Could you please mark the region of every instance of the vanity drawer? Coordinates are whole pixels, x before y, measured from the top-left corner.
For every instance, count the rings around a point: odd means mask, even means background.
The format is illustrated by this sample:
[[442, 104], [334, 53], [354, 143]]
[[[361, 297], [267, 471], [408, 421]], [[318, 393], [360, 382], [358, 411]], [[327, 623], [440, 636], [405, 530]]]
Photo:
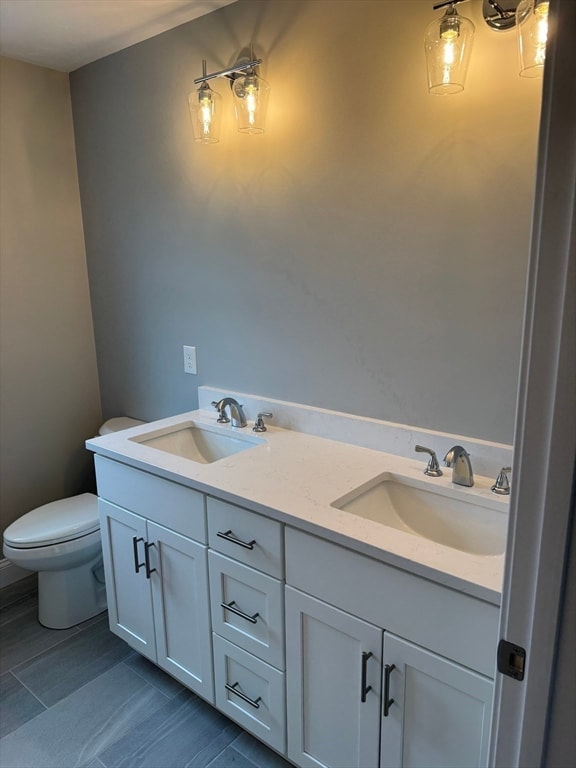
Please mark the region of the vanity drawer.
[[285, 681], [284, 674], [219, 636], [214, 634], [213, 639], [216, 706], [226, 715], [261, 740], [280, 752], [285, 754], [286, 721], [285, 704]]
[[215, 632], [277, 668], [284, 669], [284, 632], [283, 583], [263, 573], [215, 552], [209, 551], [209, 572], [211, 596], [212, 627]]
[[207, 500], [208, 522], [208, 540], [211, 548], [277, 578], [283, 578], [283, 528], [280, 523], [242, 508], [208, 496]]
[[98, 492], [99, 497], [200, 542], [207, 543], [205, 504], [204, 495], [190, 488], [153, 475], [146, 472], [97, 455], [95, 461]]

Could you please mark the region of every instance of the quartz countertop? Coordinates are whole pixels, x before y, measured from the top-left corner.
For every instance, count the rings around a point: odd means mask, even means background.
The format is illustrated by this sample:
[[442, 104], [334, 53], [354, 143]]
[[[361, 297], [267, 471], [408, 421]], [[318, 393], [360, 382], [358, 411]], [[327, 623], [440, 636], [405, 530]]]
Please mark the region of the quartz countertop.
[[202, 464], [157, 449], [133, 440], [149, 432], [173, 428], [188, 420], [218, 429], [227, 434], [231, 432], [254, 436], [249, 427], [239, 430], [227, 425], [217, 425], [214, 412], [193, 411], [89, 440], [85, 446], [95, 453], [185, 485], [268, 516], [394, 566], [496, 605], [500, 603], [504, 555], [477, 555], [463, 552], [332, 507], [333, 502], [384, 473], [430, 483], [430, 488], [473, 501], [482, 499], [508, 515], [508, 500], [490, 493], [493, 478], [476, 476], [473, 488], [455, 488], [451, 482], [451, 470], [438, 478], [426, 478], [422, 472], [428, 457], [420, 453], [409, 458], [279, 427], [269, 426], [267, 432], [257, 435], [264, 441], [248, 449], [211, 463]]

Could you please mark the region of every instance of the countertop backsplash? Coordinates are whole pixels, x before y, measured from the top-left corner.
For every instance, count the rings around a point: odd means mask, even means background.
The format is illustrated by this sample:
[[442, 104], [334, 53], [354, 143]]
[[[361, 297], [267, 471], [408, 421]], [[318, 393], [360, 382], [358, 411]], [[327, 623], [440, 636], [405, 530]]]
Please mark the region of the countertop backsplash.
[[[215, 413], [211, 402], [226, 396], [235, 397], [242, 405], [251, 426], [260, 411], [273, 412], [273, 418], [266, 421], [275, 426], [409, 458], [415, 458], [414, 446], [419, 444], [430, 448], [436, 452], [440, 464], [446, 452], [455, 444], [460, 444], [469, 452], [474, 474], [495, 478], [502, 467], [512, 466], [513, 451], [512, 446], [455, 434], [434, 431], [320, 408], [207, 386], [200, 386], [198, 390], [199, 410]], [[423, 469], [428, 458], [422, 453]]]

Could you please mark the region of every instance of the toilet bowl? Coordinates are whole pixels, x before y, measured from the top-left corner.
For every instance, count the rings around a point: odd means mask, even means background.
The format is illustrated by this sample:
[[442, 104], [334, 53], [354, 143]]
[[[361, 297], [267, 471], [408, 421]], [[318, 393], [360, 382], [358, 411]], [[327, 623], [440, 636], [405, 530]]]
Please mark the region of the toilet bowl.
[[[86, 493], [46, 504], [28, 512], [10, 525], [4, 532], [3, 555], [14, 564], [24, 569], [38, 572], [38, 617], [41, 624], [51, 629], [65, 629], [87, 620], [104, 611], [107, 606], [103, 567], [97, 497], [90, 493]], [[138, 425], [144, 422], [122, 417], [108, 420], [99, 431], [101, 435]]]

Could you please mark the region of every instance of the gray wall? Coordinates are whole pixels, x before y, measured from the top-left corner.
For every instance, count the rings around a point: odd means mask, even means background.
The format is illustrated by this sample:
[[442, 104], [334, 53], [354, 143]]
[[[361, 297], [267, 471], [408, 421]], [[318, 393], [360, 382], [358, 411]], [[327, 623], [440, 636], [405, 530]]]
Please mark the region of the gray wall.
[[64, 74], [4, 58], [0, 60], [0, 154], [1, 310], [0, 325], [1, 427], [0, 456], [2, 481], [0, 485], [0, 530], [34, 506], [86, 490], [91, 486], [91, 457], [83, 448], [83, 440], [94, 434], [100, 419], [100, 406], [77, 177], [68, 76]]
[[[424, 28], [436, 16], [428, 1], [380, 0], [242, 0], [226, 8], [78, 70], [70, 77], [102, 401], [105, 416], [122, 413], [149, 420], [196, 407], [196, 385], [203, 383], [507, 443], [512, 442], [541, 85], [518, 77], [515, 35], [490, 31], [481, 20], [481, 0], [473, 0], [460, 10], [476, 23], [477, 32], [467, 91], [454, 97], [434, 97], [427, 94], [423, 46]], [[220, 145], [198, 146], [192, 138], [186, 99], [206, 57], [210, 71], [228, 66], [249, 42], [264, 60], [262, 72], [273, 88], [266, 135], [258, 138], [235, 133], [229, 87], [224, 79], [214, 83], [227, 108]], [[182, 344], [198, 347], [199, 376], [183, 374]]]

